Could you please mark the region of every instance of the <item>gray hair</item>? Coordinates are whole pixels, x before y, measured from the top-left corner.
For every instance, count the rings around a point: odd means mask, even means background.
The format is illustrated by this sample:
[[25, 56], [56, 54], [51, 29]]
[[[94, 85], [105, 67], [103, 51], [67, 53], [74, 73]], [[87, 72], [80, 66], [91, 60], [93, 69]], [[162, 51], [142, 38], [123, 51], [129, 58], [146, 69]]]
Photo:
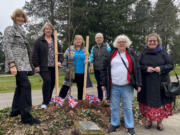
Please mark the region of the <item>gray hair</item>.
[[129, 37], [123, 34], [122, 35], [118, 35], [115, 39], [113, 43], [113, 47], [117, 48], [117, 42], [121, 39], [125, 40], [127, 43], [126, 44], [128, 49], [132, 43], [132, 42], [129, 38]]
[[103, 34], [101, 33], [97, 33], [95, 36], [95, 38], [99, 35], [103, 37], [104, 38]]

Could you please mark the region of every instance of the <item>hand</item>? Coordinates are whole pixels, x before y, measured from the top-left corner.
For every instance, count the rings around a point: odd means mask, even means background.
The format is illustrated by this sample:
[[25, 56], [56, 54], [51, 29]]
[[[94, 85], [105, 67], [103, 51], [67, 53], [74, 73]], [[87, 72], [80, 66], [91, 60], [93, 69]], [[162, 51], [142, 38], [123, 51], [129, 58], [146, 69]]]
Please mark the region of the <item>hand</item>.
[[106, 89], [106, 87], [105, 86], [101, 86], [101, 88], [104, 92]]
[[138, 87], [137, 93], [138, 91], [138, 94], [141, 90], [141, 87]]
[[154, 71], [160, 73], [160, 67], [156, 67], [155, 66]]
[[61, 67], [62, 63], [61, 65], [61, 62], [58, 62], [58, 67]]
[[10, 68], [10, 71], [12, 75], [17, 75], [17, 69], [14, 65], [14, 67]]
[[40, 72], [40, 67], [36, 67], [35, 70], [36, 72]]
[[84, 63], [87, 64], [88, 64], [88, 60], [85, 60]]
[[154, 68], [152, 67], [148, 67], [147, 70], [147, 72], [151, 72], [150, 73], [154, 72]]

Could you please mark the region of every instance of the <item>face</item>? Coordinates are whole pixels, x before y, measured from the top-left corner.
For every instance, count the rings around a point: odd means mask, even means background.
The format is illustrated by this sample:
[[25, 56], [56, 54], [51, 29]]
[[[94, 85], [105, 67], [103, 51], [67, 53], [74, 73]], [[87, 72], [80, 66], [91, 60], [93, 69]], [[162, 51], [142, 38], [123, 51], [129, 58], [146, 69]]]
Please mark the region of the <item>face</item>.
[[103, 43], [104, 39], [102, 35], [101, 34], [97, 34], [99, 35], [96, 35], [95, 39], [96, 43], [100, 45], [101, 44]]
[[44, 32], [45, 36], [51, 36], [53, 32], [53, 30], [50, 26], [46, 25], [45, 29], [44, 27]]
[[147, 44], [147, 46], [151, 49], [155, 49], [158, 45], [158, 41], [156, 36], [150, 36], [152, 37], [148, 37]]
[[82, 38], [80, 37], [76, 37], [74, 43], [76, 48], [80, 48], [83, 42]]
[[118, 49], [119, 50], [125, 50], [127, 47], [127, 41], [123, 39], [119, 39], [116, 46]]
[[15, 18], [15, 23], [21, 26], [22, 25], [24, 24], [25, 20], [23, 15], [17, 15]]

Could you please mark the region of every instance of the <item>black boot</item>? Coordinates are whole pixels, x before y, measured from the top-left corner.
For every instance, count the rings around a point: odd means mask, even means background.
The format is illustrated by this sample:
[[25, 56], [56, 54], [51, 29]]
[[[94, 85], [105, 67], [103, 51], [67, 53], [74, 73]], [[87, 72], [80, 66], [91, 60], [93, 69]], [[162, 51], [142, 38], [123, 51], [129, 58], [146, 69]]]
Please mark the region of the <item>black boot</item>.
[[60, 91], [59, 95], [61, 98], [65, 98], [67, 95], [68, 91], [70, 87], [65, 85], [63, 85]]
[[15, 117], [19, 115], [20, 113], [21, 115], [20, 111], [11, 111], [10, 116], [11, 117]]
[[110, 125], [112, 126], [108, 129], [108, 133], [115, 132], [116, 130], [119, 126], [114, 126]]
[[31, 125], [36, 124], [40, 124], [41, 122], [37, 119], [33, 118], [31, 114], [30, 113], [26, 113], [26, 114], [21, 115], [21, 119], [22, 123]]

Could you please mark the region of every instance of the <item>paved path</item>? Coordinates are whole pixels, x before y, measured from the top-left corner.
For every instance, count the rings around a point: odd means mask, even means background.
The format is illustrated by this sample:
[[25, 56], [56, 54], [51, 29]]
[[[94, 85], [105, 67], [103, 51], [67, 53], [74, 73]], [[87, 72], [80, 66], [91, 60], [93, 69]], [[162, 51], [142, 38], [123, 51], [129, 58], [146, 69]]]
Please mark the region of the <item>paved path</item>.
[[[0, 110], [7, 107], [11, 107], [14, 94], [14, 92], [12, 93], [4, 93], [0, 94]], [[40, 90], [33, 90], [32, 93], [32, 102], [33, 106], [36, 105], [38, 105], [42, 103], [42, 91]], [[95, 94], [95, 95], [97, 94], [96, 89], [96, 85], [93, 85], [95, 86], [91, 88], [87, 88], [87, 93], [91, 94]], [[72, 94], [74, 98], [77, 98], [77, 88], [74, 86], [73, 85], [71, 92], [72, 90]], [[55, 89], [53, 92], [53, 98], [56, 94], [55, 93]]]

